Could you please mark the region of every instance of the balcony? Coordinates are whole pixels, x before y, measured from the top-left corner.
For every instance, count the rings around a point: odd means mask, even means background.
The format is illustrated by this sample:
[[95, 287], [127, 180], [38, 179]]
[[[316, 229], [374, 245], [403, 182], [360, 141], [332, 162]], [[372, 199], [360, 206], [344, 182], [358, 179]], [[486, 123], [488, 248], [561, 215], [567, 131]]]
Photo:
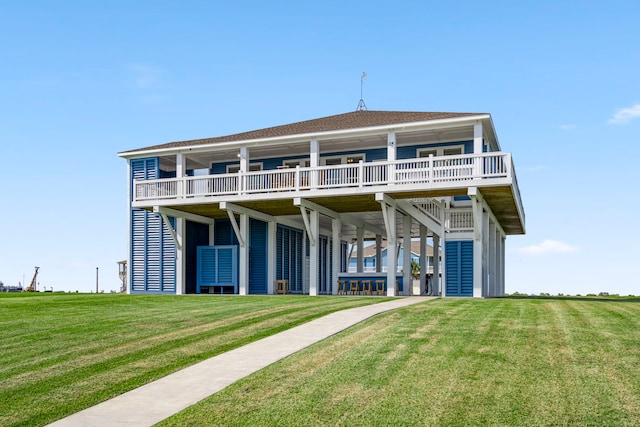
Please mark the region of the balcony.
[[223, 202], [260, 201], [294, 198], [350, 197], [385, 192], [397, 198], [433, 197], [451, 195], [465, 195], [468, 187], [478, 187], [498, 218], [510, 218], [513, 235], [524, 232], [524, 213], [514, 167], [510, 153], [494, 152], [488, 153], [418, 158], [393, 161], [363, 162], [339, 165], [268, 170], [252, 172], [209, 175], [134, 181], [133, 190], [133, 207], [148, 207], [154, 205], [176, 206]]

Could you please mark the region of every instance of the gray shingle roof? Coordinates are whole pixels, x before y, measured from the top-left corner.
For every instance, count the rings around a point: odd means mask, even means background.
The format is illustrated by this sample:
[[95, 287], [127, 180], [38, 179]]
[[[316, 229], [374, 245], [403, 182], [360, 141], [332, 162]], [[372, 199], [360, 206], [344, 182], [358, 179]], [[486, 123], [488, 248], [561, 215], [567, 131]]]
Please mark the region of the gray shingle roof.
[[278, 137], [325, 132], [335, 130], [344, 130], [389, 125], [399, 123], [407, 123], [454, 118], [477, 115], [486, 113], [421, 112], [373, 111], [365, 110], [347, 113], [267, 128], [230, 135], [201, 139], [171, 142], [130, 151], [185, 147], [226, 142]]

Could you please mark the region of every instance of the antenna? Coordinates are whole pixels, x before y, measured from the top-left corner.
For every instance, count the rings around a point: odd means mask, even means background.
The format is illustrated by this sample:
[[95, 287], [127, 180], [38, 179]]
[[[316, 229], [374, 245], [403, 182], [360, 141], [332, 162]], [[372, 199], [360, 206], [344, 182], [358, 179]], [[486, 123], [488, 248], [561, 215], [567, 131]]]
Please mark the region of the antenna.
[[361, 94], [359, 103], [356, 110], [357, 111], [367, 110], [366, 104], [365, 103], [363, 99], [363, 84], [364, 80], [367, 76], [366, 72], [362, 72], [361, 79]]

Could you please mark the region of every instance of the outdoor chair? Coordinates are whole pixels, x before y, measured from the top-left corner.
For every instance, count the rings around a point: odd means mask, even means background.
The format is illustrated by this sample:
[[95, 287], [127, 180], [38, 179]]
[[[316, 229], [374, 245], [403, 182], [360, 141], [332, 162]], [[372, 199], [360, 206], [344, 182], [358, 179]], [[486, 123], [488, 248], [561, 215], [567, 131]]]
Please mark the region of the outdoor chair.
[[350, 289], [351, 295], [358, 294], [360, 290], [359, 287], [359, 280], [350, 280]]
[[362, 280], [362, 294], [365, 295], [365, 294], [372, 295], [372, 281], [370, 280]]

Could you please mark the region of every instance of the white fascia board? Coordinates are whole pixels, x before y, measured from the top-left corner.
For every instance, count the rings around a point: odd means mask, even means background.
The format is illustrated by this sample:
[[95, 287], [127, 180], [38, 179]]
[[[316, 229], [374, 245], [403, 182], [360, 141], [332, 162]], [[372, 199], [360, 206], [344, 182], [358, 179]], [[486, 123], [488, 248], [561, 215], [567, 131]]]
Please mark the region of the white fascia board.
[[312, 139], [322, 140], [327, 139], [357, 137], [371, 134], [386, 133], [390, 131], [400, 132], [422, 130], [453, 128], [471, 125], [479, 120], [491, 119], [487, 113], [478, 115], [416, 122], [399, 123], [361, 128], [346, 129], [312, 133], [234, 141], [222, 142], [190, 146], [163, 148], [148, 150], [143, 149], [135, 151], [118, 153], [118, 157], [131, 158], [154, 155], [170, 155], [180, 153], [193, 153], [226, 150], [233, 148], [261, 146], [272, 146], [276, 145], [308, 142]]
[[488, 136], [492, 138], [495, 143], [496, 147], [496, 151], [500, 152], [501, 151], [502, 151], [494, 125], [491, 115], [486, 117], [482, 119], [483, 124], [484, 132], [488, 134]]

